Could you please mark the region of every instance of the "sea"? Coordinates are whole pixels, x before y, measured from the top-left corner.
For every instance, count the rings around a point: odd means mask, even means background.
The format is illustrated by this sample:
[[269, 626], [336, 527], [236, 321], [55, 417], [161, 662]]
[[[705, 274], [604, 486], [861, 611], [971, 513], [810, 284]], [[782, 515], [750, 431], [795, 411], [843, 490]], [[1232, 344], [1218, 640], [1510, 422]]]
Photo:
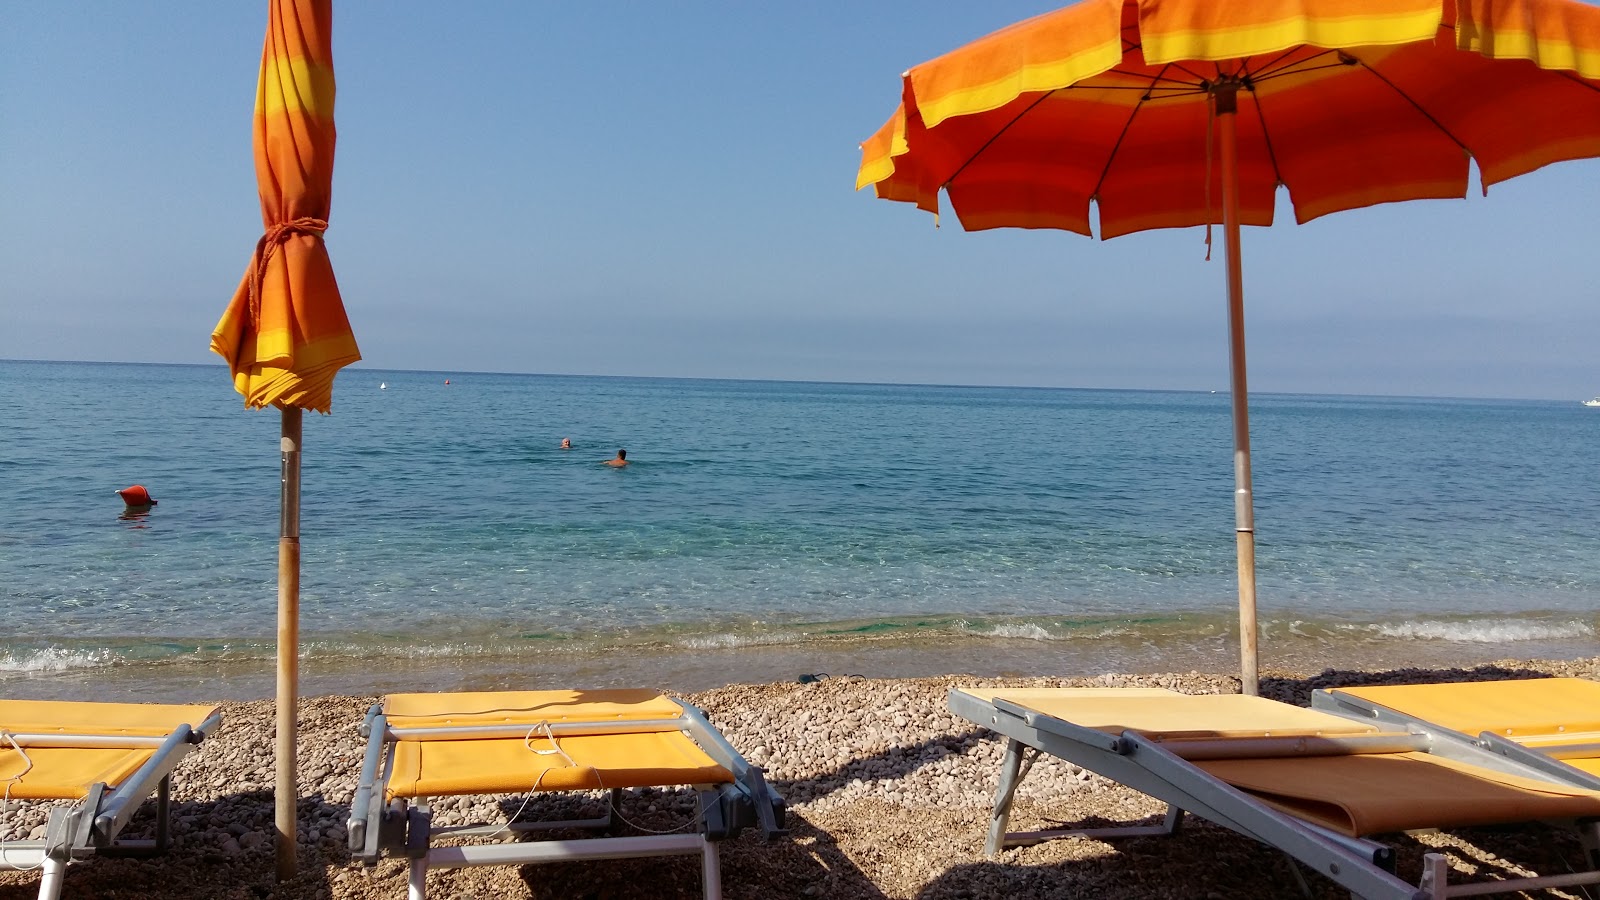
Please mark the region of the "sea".
[[[301, 504], [300, 658], [302, 692], [368, 695], [389, 691], [641, 685], [690, 691], [728, 683], [814, 677], [1239, 672], [1229, 393], [1091, 390], [392, 371], [355, 367], [338, 375], [331, 415], [305, 414]], [[1500, 660], [1600, 656], [1600, 412], [1575, 402], [1266, 394], [1251, 396], [1261, 668], [1309, 673], [1327, 668], [1464, 667]], [[222, 366], [0, 361], [0, 695], [45, 698], [245, 699], [273, 694], [281, 484], [278, 411], [247, 411]], [[129, 513], [114, 490], [142, 483], [160, 503]], [[625, 447], [629, 466], [604, 465]]]

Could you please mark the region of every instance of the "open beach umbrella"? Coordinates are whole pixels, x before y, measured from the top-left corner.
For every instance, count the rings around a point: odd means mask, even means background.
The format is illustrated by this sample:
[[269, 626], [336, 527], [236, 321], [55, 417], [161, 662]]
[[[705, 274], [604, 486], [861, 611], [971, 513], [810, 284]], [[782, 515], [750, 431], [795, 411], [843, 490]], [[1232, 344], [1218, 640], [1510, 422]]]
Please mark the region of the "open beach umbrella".
[[905, 72], [899, 109], [865, 144], [856, 186], [937, 214], [942, 190], [965, 229], [1054, 228], [1089, 235], [1092, 202], [1102, 239], [1155, 228], [1224, 224], [1228, 289], [1242, 682], [1245, 693], [1257, 691], [1254, 537], [1239, 225], [1271, 225], [1277, 187], [1286, 186], [1298, 221], [1384, 202], [1466, 196], [1470, 163], [1475, 161], [1483, 188], [1557, 161], [1600, 156], [1600, 8], [1572, 0], [1086, 0], [1003, 29]]
[[295, 872], [297, 786], [295, 777], [298, 680], [299, 529], [301, 409], [330, 412], [333, 381], [337, 370], [360, 359], [323, 239], [329, 215], [335, 144], [334, 109], [335, 85], [331, 48], [331, 0], [271, 0], [254, 112], [254, 158], [265, 230], [242, 280], [211, 338], [211, 349], [228, 360], [234, 382], [249, 408], [279, 407], [282, 418], [280, 449], [282, 478], [279, 557], [276, 752], [276, 842], [278, 879], [290, 878]]

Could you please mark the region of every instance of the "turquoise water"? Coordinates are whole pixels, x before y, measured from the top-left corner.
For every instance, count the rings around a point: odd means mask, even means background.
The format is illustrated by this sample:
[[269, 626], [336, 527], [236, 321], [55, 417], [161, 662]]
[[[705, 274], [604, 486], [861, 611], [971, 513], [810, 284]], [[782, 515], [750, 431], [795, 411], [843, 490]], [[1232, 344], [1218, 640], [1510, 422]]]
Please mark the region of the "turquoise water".
[[[483, 672], [585, 671], [595, 680], [654, 677], [691, 685], [816, 670], [1085, 671], [1233, 667], [1236, 626], [1229, 401], [1225, 393], [938, 387], [407, 372], [357, 369], [339, 375], [332, 416], [307, 415], [304, 434], [302, 627], [307, 673], [346, 690]], [[1553, 402], [1260, 395], [1252, 399], [1263, 665], [1592, 654], [1600, 584], [1600, 410]], [[218, 691], [253, 691], [273, 652], [279, 488], [278, 413], [245, 411], [221, 367], [0, 361], [0, 400], [11, 413], [0, 461], [1, 685], [44, 692], [111, 672], [130, 685], [202, 680]], [[113, 490], [139, 481], [161, 501], [147, 516], [125, 518]], [[620, 446], [630, 451], [627, 469], [601, 465]]]

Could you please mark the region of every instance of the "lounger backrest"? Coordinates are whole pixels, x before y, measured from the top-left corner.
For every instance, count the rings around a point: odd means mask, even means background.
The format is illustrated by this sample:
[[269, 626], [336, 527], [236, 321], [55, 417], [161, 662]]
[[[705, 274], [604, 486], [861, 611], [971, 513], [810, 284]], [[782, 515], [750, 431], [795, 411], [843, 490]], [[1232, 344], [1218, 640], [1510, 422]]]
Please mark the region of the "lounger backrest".
[[1333, 693], [1352, 696], [1472, 737], [1486, 731], [1520, 742], [1539, 743], [1544, 739], [1574, 740], [1582, 736], [1600, 734], [1600, 683], [1576, 678], [1541, 679], [1342, 688]]
[[215, 706], [20, 700], [0, 700], [0, 729], [13, 734], [37, 734], [103, 736], [158, 737], [170, 734], [184, 724], [197, 727], [217, 711]]
[[1043, 689], [1021, 690], [971, 691], [975, 695], [1004, 700], [1085, 727], [1117, 735], [1130, 730], [1156, 741], [1198, 740], [1202, 739], [1377, 734], [1375, 726], [1323, 712], [1297, 707], [1264, 698], [1239, 695], [1188, 695], [1162, 690]]
[[[382, 708], [391, 729], [462, 728], [493, 726], [533, 726], [539, 723], [568, 726], [594, 724], [593, 733], [605, 733], [607, 724], [679, 720], [683, 714], [682, 706], [669, 698], [650, 690], [583, 690], [388, 694]], [[676, 725], [664, 725], [662, 730], [677, 730]]]

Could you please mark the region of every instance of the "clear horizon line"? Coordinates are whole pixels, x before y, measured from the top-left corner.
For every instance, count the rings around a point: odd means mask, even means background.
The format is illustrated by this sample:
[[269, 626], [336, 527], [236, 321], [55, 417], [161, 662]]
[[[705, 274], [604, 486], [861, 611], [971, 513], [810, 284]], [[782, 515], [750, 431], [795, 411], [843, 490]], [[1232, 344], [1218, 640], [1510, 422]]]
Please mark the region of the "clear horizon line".
[[[788, 378], [745, 378], [721, 376], [681, 376], [484, 370], [466, 368], [438, 369], [379, 368], [365, 365], [363, 361], [346, 367], [340, 371], [362, 370], [366, 371], [445, 375], [462, 374], [528, 377], [633, 379], [673, 381], [758, 382], [768, 383], [927, 388], [1024, 390], [1210, 394], [1232, 395], [1228, 389], [1106, 387], [980, 383], [864, 381]], [[1250, 390], [1250, 396], [1304, 396], [1390, 399], [1549, 402], [1585, 402], [1546, 397], [1476, 397], [1472, 396], [1333, 392]], [[0, 358], [0, 363], [83, 364], [100, 365], [175, 366], [205, 368], [228, 368], [224, 362], [162, 362], [115, 360], [88, 360], [25, 358]]]

